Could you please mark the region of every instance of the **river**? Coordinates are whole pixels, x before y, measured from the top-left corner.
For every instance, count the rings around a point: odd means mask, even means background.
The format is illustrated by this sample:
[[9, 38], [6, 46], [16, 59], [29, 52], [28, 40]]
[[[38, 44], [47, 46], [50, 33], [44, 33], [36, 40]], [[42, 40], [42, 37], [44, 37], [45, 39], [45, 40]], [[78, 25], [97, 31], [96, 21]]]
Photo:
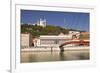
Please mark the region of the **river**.
[[82, 51], [84, 50], [80, 51], [67, 51], [61, 52], [57, 51], [51, 52], [50, 51], [46, 52], [21, 52], [21, 63], [28, 63], [39, 62], [43, 62], [56, 61], [67, 61], [80, 60], [89, 60], [89, 51], [87, 50]]

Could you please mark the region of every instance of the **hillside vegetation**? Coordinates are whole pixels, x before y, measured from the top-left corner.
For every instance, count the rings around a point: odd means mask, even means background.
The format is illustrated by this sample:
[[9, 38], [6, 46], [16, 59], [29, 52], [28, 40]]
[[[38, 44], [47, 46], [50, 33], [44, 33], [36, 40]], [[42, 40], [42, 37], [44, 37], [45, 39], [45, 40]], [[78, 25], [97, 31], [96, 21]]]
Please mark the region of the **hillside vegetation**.
[[[33, 37], [39, 37], [41, 35], [59, 35], [60, 33], [67, 34], [68, 34], [69, 31], [74, 31], [72, 30], [76, 31], [85, 32], [83, 31], [71, 29], [66, 29], [59, 26], [48, 25], [45, 27], [38, 26], [36, 25], [32, 25], [22, 24], [21, 27], [21, 33], [31, 33]], [[89, 35], [82, 35], [81, 33], [80, 38], [81, 39], [89, 39]]]
[[21, 33], [30, 33], [35, 37], [39, 36], [40, 35], [59, 35], [61, 33], [68, 34], [69, 30], [70, 29], [67, 29], [57, 26], [48, 25], [45, 27], [38, 26], [34, 25], [36, 26], [31, 25], [23, 24], [25, 25], [21, 25]]

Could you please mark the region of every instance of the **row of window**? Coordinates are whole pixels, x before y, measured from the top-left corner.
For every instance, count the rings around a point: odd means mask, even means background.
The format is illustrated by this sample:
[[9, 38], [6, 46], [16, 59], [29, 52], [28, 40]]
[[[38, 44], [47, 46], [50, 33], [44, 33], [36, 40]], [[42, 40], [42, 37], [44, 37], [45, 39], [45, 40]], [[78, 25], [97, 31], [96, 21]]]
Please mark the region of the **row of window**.
[[65, 40], [61, 40], [55, 39], [57, 40], [53, 40], [49, 39], [51, 40], [47, 39], [49, 40], [40, 40], [40, 44], [61, 44], [65, 42], [67, 41]]

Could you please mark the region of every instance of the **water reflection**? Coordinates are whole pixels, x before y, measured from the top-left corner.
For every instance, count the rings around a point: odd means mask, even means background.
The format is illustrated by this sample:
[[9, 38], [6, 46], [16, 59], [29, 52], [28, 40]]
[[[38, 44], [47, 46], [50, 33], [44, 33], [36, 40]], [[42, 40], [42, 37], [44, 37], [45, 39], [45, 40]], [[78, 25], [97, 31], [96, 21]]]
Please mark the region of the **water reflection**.
[[61, 60], [65, 60], [64, 53], [65, 52], [61, 52], [60, 51], [59, 56]]
[[41, 62], [54, 61], [62, 61], [75, 60], [85, 60], [89, 59], [89, 51], [68, 51], [60, 52], [56, 51], [54, 52], [21, 52], [21, 62], [24, 63], [30, 62], [28, 63], [35, 62]]

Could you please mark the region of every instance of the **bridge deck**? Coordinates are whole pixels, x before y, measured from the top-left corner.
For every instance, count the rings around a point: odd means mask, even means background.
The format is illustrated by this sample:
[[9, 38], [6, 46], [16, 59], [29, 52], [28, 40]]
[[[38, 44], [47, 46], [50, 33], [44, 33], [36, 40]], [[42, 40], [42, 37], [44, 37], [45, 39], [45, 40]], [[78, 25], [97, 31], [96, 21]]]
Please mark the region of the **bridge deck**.
[[68, 42], [66, 42], [64, 43], [59, 46], [60, 47], [62, 47], [66, 45], [71, 44], [84, 45], [88, 45], [89, 47], [89, 42], [90, 44], [89, 40], [72, 40]]

